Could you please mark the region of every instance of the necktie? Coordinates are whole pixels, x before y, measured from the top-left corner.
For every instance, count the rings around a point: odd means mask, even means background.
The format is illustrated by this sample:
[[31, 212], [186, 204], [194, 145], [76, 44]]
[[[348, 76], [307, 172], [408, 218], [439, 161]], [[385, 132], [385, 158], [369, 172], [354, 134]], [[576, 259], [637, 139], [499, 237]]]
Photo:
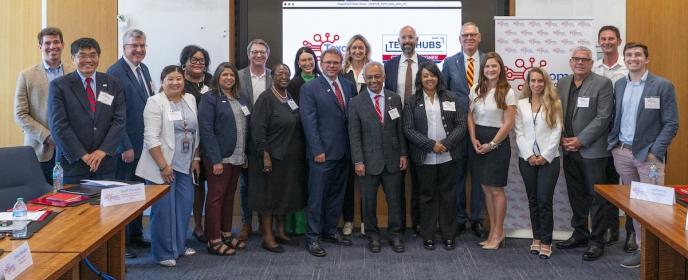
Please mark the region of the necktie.
[[468, 60], [468, 65], [466, 73], [467, 81], [469, 90], [471, 88], [472, 88], [474, 81], [474, 59], [471, 57], [469, 57]]
[[335, 94], [337, 101], [339, 105], [342, 110], [345, 110], [345, 105], [342, 92], [341, 91], [336, 81], [332, 83], [332, 87], [333, 86], [335, 90]]
[[413, 85], [412, 76], [412, 62], [411, 58], [406, 60], [407, 65], [405, 77], [404, 92], [404, 97], [408, 97], [412, 95], [412, 83]]
[[377, 114], [378, 119], [382, 124], [384, 121], [381, 110], [379, 102], [380, 97], [381, 99], [381, 94], [377, 94], [374, 98], [375, 98], [375, 110]]
[[142, 74], [141, 67], [139, 66], [138, 65], [136, 69], [137, 77], [138, 81], [141, 88], [146, 94], [147, 96], [150, 95], [147, 88], [145, 84], [145, 81]]
[[96, 110], [96, 97], [94, 93], [92, 87], [91, 89], [91, 84], [92, 78], [88, 77], [85, 81], [86, 81], [86, 86], [87, 98], [90, 105], [90, 108], [91, 112], [95, 112]]

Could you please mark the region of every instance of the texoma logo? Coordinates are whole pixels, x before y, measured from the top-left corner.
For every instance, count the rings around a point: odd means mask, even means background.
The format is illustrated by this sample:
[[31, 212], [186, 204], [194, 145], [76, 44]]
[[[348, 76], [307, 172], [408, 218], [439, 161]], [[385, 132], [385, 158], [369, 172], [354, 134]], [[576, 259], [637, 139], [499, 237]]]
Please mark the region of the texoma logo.
[[302, 44], [307, 47], [313, 50], [316, 54], [319, 59], [322, 53], [322, 52], [330, 48], [334, 47], [339, 49], [343, 54], [346, 50], [346, 46], [336, 45], [335, 46], [335, 42], [339, 41], [340, 37], [338, 34], [332, 34], [327, 31], [324, 35], [317, 33], [313, 34], [312, 41], [307, 40], [303, 40]]
[[[518, 58], [514, 60], [513, 65], [516, 67], [512, 68], [505, 65], [505, 71], [507, 80], [513, 83], [517, 83], [517, 90], [522, 92], [525, 81], [525, 78], [528, 71], [532, 68], [536, 66], [536, 59], [533, 57], [529, 57], [527, 61], [522, 58]], [[569, 74], [557, 73], [549, 73], [549, 77], [555, 84], [559, 79], [564, 77]], [[548, 65], [547, 60], [543, 59], [537, 61], [538, 67], [544, 68]]]
[[[447, 39], [447, 34], [419, 34], [418, 37], [419, 40], [415, 48], [416, 53], [428, 59], [432, 60], [436, 63], [443, 61], [447, 56], [447, 47], [446, 45]], [[383, 53], [382, 55], [383, 63], [402, 53], [401, 47], [398, 41], [398, 34], [384, 34], [382, 39], [383, 47]]]

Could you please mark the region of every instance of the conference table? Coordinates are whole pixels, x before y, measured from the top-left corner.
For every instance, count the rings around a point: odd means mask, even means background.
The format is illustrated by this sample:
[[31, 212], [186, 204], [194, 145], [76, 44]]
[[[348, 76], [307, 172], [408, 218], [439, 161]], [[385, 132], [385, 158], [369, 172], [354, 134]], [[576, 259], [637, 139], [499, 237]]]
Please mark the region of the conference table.
[[101, 279], [80, 261], [87, 258], [99, 270], [119, 279], [125, 279], [125, 264], [124, 260], [125, 238], [125, 226], [138, 216], [147, 208], [169, 191], [169, 185], [149, 185], [145, 187], [146, 200], [105, 207], [87, 203], [72, 207], [48, 207], [48, 210], [59, 212], [56, 217], [27, 240], [11, 240], [7, 238], [0, 240], [0, 249], [10, 252], [27, 242], [34, 258], [34, 264], [31, 268], [20, 275], [19, 279]]
[[629, 216], [640, 223], [642, 227], [640, 279], [686, 279], [688, 252], [688, 233], [685, 229], [686, 223], [686, 208], [677, 203], [672, 206], [630, 198], [630, 187], [621, 185], [595, 185], [595, 190], [603, 197], [622, 210]]

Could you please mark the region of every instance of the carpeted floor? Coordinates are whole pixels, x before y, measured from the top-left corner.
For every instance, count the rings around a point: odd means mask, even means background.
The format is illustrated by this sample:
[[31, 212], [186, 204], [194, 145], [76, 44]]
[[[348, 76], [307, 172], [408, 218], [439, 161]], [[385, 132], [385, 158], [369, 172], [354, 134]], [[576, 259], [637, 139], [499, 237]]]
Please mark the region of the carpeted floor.
[[248, 248], [230, 257], [217, 256], [208, 254], [204, 245], [190, 237], [188, 245], [199, 251], [197, 255], [177, 259], [177, 267], [171, 268], [162, 267], [154, 263], [147, 249], [136, 249], [139, 258], [127, 260], [127, 279], [287, 279], [511, 279], [639, 279], [639, 269], [625, 269], [618, 265], [627, 254], [622, 251], [622, 242], [608, 247], [602, 259], [592, 262], [585, 262], [580, 259], [585, 248], [566, 250], [554, 250], [551, 260], [543, 260], [528, 253], [530, 240], [524, 239], [507, 239], [505, 248], [494, 251], [484, 250], [477, 246], [478, 239], [467, 231], [457, 239], [457, 249], [447, 252], [440, 246], [434, 251], [425, 250], [420, 239], [407, 234], [405, 238], [406, 244], [406, 253], [394, 253], [386, 242], [381, 253], [373, 254], [367, 250], [367, 241], [356, 234], [351, 238], [355, 243], [350, 247], [341, 247], [326, 243], [322, 243], [329, 254], [323, 258], [316, 258], [307, 253], [303, 247], [286, 247], [287, 252], [280, 254], [270, 253], [260, 247], [261, 241], [259, 235], [255, 233], [249, 241]]

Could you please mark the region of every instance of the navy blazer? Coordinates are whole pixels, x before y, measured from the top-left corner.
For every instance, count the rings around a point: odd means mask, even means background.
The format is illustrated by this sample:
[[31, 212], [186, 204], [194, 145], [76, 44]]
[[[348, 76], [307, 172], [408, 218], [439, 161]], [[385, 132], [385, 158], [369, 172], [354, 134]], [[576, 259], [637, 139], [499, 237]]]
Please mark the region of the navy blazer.
[[[199, 129], [203, 152], [209, 159], [212, 164], [222, 163], [222, 159], [229, 157], [233, 154], [237, 141], [237, 130], [235, 118], [232, 108], [226, 95], [217, 90], [214, 90], [202, 95], [201, 101], [199, 106], [198, 115]], [[239, 101], [242, 105], [247, 106], [247, 101], [240, 97]], [[246, 132], [245, 137], [248, 137], [248, 128], [244, 127]], [[245, 140], [247, 151], [249, 144]], [[247, 117], [246, 124], [248, 126], [249, 120]]]
[[[679, 126], [679, 120], [675, 90], [673, 84], [669, 81], [661, 77], [648, 73], [640, 101], [638, 107], [634, 137], [632, 145], [632, 151], [635, 159], [642, 161], [646, 161], [649, 152], [661, 160], [664, 159], [669, 145], [677, 133]], [[627, 78], [621, 78], [615, 84], [615, 113], [612, 129], [608, 136], [608, 143], [607, 150], [611, 150], [619, 141], [620, 128], [623, 111], [623, 97], [627, 83]], [[649, 109], [645, 107], [645, 98], [659, 98], [660, 105], [659, 109]]]
[[144, 84], [147, 88], [148, 92], [140, 86], [135, 72], [133, 72], [123, 57], [117, 61], [107, 70], [107, 74], [116, 77], [122, 84], [126, 107], [126, 133], [123, 133], [121, 142], [116, 153], [121, 153], [132, 148], [135, 154], [135, 158], [139, 158], [142, 152], [144, 127], [143, 113], [147, 100], [150, 95], [147, 93], [155, 94], [151, 82], [151, 78], [148, 67], [141, 62], [140, 66], [143, 74]]
[[[464, 61], [464, 55], [462, 51], [445, 59], [443, 63], [442, 72], [443, 79], [445, 83], [445, 88], [450, 91], [455, 92], [461, 95], [468, 96], [470, 92], [466, 77], [466, 67]], [[479, 73], [474, 73], [474, 84], [478, 82]], [[478, 50], [480, 59], [484, 58], [485, 54]], [[473, 63], [481, 63], [479, 60]]]
[[[346, 107], [343, 111], [339, 105], [331, 86], [323, 75], [317, 78], [308, 82], [302, 86], [300, 94], [300, 115], [307, 143], [307, 149], [310, 160], [317, 155], [325, 152], [326, 160], [339, 160], [350, 157], [349, 145], [347, 113]], [[355, 87], [349, 80], [340, 75], [338, 79], [342, 87], [342, 92], [347, 107], [350, 99], [355, 95]]]
[[[404, 94], [398, 92], [397, 86], [398, 76], [398, 71], [400, 59], [403, 55], [399, 55], [384, 63], [385, 76], [385, 89], [392, 91], [399, 94]], [[432, 62], [426, 58], [419, 54], [418, 55], [418, 65], [419, 65], [425, 62]]]
[[[439, 100], [443, 126], [447, 137], [440, 141], [447, 149], [450, 152], [453, 162], [465, 156], [466, 149], [463, 141], [466, 137], [467, 127], [468, 98], [459, 96], [455, 93], [444, 90], [438, 92], [437, 96]], [[428, 153], [433, 151], [435, 141], [428, 138], [427, 134], [428, 130], [427, 116], [425, 106], [424, 98], [422, 94], [416, 94], [406, 100], [403, 112], [404, 133], [409, 143], [408, 148], [410, 156], [411, 162], [417, 165], [423, 165], [426, 157]], [[443, 107], [442, 102], [454, 102], [455, 107], [455, 111], [445, 111]]]
[[89, 174], [89, 167], [81, 160], [81, 156], [99, 149], [107, 154], [94, 174], [107, 174], [116, 171], [116, 163], [115, 154], [125, 128], [126, 112], [123, 89], [118, 79], [104, 73], [96, 72], [96, 95], [106, 92], [114, 97], [110, 106], [101, 102], [96, 101], [96, 112], [92, 114], [87, 98], [87, 93], [79, 75], [76, 71], [56, 79], [50, 83], [48, 104], [49, 108], [49, 125], [53, 139], [56, 144], [60, 155], [55, 159], [61, 162], [65, 176], [80, 176]]

